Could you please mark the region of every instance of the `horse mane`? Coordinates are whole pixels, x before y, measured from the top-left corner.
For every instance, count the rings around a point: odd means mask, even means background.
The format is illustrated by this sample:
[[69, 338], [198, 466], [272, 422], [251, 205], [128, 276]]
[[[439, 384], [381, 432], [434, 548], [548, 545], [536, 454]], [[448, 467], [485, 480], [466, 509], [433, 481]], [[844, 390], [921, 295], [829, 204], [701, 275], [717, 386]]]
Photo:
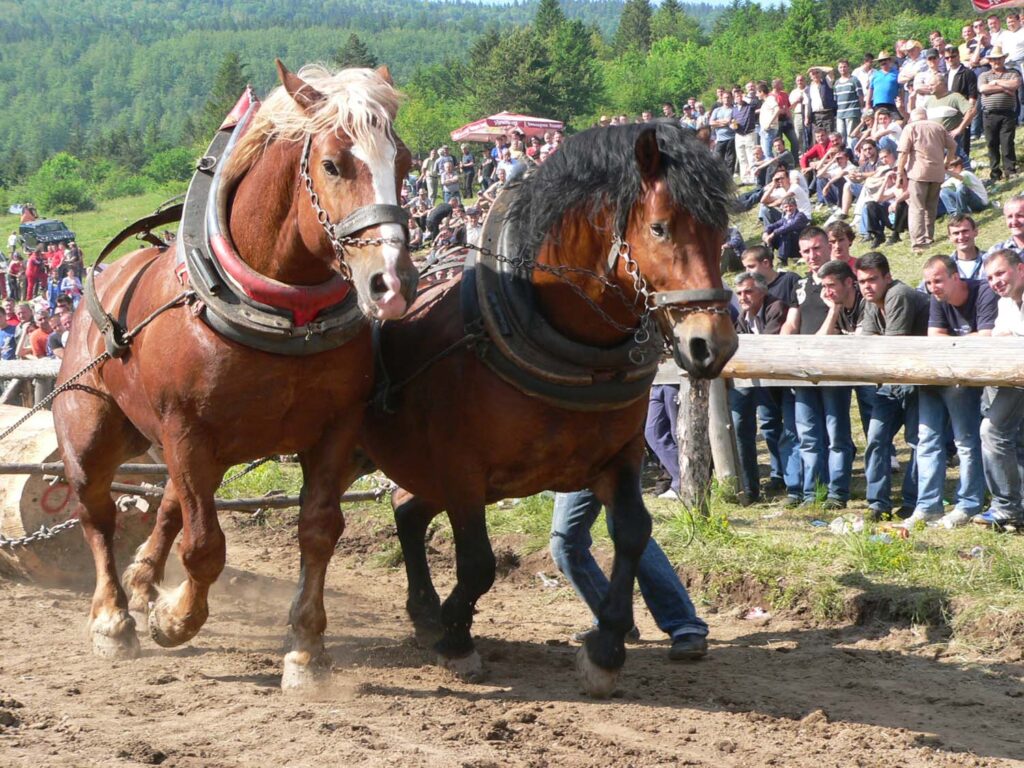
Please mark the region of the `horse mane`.
[[373, 150], [382, 138], [392, 134], [391, 127], [399, 105], [399, 93], [372, 68], [352, 68], [334, 72], [322, 64], [308, 64], [298, 71], [298, 76], [326, 97], [314, 114], [308, 115], [295, 102], [283, 86], [276, 87], [262, 103], [244, 136], [239, 139], [225, 173], [229, 179], [235, 179], [247, 172], [271, 143], [278, 140], [294, 142], [303, 141], [307, 133], [314, 134], [332, 130], [349, 134], [355, 143]]
[[734, 189], [731, 176], [719, 159], [698, 139], [694, 131], [669, 121], [656, 121], [652, 123], [591, 128], [568, 139], [527, 177], [510, 210], [510, 218], [519, 224], [524, 248], [527, 253], [536, 253], [548, 236], [557, 240], [565, 213], [580, 210], [592, 221], [605, 209], [611, 210], [618, 231], [624, 232], [632, 209], [640, 197], [642, 180], [635, 152], [636, 142], [645, 131], [656, 130], [663, 174], [672, 200], [687, 211], [701, 224], [721, 230], [726, 229], [734, 199]]

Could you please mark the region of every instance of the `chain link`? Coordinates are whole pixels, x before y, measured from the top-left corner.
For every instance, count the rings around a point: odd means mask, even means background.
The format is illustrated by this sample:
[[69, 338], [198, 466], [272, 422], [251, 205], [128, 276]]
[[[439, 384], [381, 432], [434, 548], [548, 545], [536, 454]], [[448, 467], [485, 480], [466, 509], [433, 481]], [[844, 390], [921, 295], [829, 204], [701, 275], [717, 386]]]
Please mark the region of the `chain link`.
[[0, 550], [28, 546], [37, 542], [53, 539], [60, 534], [76, 527], [79, 523], [79, 518], [71, 518], [54, 526], [50, 527], [43, 525], [34, 533], [18, 538], [8, 538], [0, 533]]

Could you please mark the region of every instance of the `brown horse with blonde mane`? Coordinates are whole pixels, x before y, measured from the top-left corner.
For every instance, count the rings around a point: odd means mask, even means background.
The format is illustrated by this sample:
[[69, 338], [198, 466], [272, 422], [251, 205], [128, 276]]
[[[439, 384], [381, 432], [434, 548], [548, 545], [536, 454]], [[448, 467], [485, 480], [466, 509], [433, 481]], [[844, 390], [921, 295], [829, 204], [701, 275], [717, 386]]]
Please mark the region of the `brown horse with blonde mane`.
[[[408, 612], [418, 628], [442, 630], [436, 649], [443, 664], [472, 680], [482, 669], [470, 632], [477, 601], [492, 585], [496, 568], [483, 513], [488, 502], [551, 491], [592, 489], [614, 519], [615, 555], [610, 591], [599, 612], [599, 631], [590, 635], [577, 660], [586, 687], [593, 695], [610, 695], [625, 657], [623, 638], [632, 625], [632, 593], [637, 564], [652, 529], [639, 489], [648, 391], [663, 347], [644, 343], [656, 319], [680, 364], [694, 377], [716, 377], [737, 346], [719, 270], [720, 253], [733, 191], [729, 173], [690, 130], [666, 123], [593, 129], [571, 138], [521, 183], [502, 191], [484, 227], [484, 250], [453, 278], [444, 273], [428, 283], [404, 319], [381, 326], [379, 379], [384, 389], [364, 423], [360, 443], [374, 463], [401, 487], [392, 495], [408, 579]], [[432, 583], [423, 543], [427, 525], [445, 510], [453, 528], [458, 582], [442, 606]]]
[[[326, 625], [323, 590], [326, 568], [343, 528], [338, 477], [350, 459], [373, 380], [368, 318], [395, 319], [402, 315], [414, 297], [417, 274], [409, 258], [404, 228], [396, 212], [400, 179], [408, 172], [411, 155], [392, 130], [399, 100], [386, 69], [330, 71], [311, 65], [294, 75], [277, 62], [281, 84], [252, 115], [222, 171], [223, 232], [208, 213], [211, 248], [232, 264], [205, 302], [190, 294], [181, 305], [173, 303], [182, 290], [182, 234], [171, 246], [138, 250], [112, 264], [95, 282], [104, 309], [132, 329], [163, 305], [173, 304], [138, 333], [125, 353], [92, 369], [55, 402], [54, 417], [68, 480], [77, 499], [76, 511], [95, 559], [96, 581], [89, 622], [94, 652], [109, 658], [133, 657], [140, 652], [133, 615], [148, 615], [150, 635], [162, 646], [178, 646], [195, 636], [208, 617], [208, 591], [225, 565], [225, 539], [217, 520], [213, 496], [226, 470], [234, 464], [274, 453], [298, 453], [304, 477], [299, 525], [301, 560], [298, 590], [290, 612], [290, 649], [285, 658], [284, 687], [302, 685], [324, 669], [323, 633]], [[154, 531], [124, 576], [126, 590], [119, 584], [112, 546], [117, 519], [109, 488], [119, 464], [153, 446], [161, 449], [170, 474]], [[323, 333], [331, 301], [350, 301], [354, 322], [343, 344], [276, 354], [214, 331], [213, 297], [223, 295], [234, 280], [250, 293], [238, 314], [272, 316], [272, 326], [291, 330], [290, 344], [303, 344]], [[80, 307], [63, 360], [58, 385], [104, 350], [104, 336]], [[183, 528], [180, 556], [187, 578], [174, 590], [157, 592], [174, 538]], [[268, 314], [279, 298], [286, 310]], [[188, 261], [192, 286], [200, 277]], [[182, 228], [189, 220], [187, 199]]]

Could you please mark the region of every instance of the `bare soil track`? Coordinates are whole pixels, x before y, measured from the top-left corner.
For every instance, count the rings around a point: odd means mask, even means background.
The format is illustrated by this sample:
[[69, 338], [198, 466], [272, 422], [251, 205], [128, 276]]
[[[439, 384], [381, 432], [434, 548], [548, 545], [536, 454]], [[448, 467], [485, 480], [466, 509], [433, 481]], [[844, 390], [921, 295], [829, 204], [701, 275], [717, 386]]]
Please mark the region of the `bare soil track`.
[[[143, 658], [114, 664], [93, 658], [84, 629], [88, 593], [0, 580], [0, 765], [5, 766], [384, 766], [568, 766], [775, 766], [816, 768], [858, 766], [1024, 766], [1024, 664], [956, 656], [943, 640], [912, 629], [883, 626], [826, 628], [779, 618], [758, 627], [731, 614], [712, 614], [711, 655], [701, 663], [681, 664], [666, 660], [667, 645], [641, 606], [636, 613], [645, 641], [631, 647], [617, 695], [608, 701], [591, 701], [578, 688], [568, 636], [586, 624], [586, 611], [568, 589], [546, 589], [535, 572], [554, 570], [539, 554], [499, 581], [481, 603], [476, 629], [489, 677], [483, 684], [463, 684], [432, 665], [432, 653], [416, 644], [404, 615], [404, 575], [375, 566], [366, 556], [370, 536], [346, 533], [329, 575], [327, 643], [335, 663], [332, 688], [306, 700], [280, 693], [281, 641], [299, 555], [290, 531], [242, 528], [226, 520], [230, 561], [212, 601], [211, 619], [195, 641], [182, 649], [162, 650], [145, 638]], [[447, 568], [438, 567], [439, 585], [448, 588]]]

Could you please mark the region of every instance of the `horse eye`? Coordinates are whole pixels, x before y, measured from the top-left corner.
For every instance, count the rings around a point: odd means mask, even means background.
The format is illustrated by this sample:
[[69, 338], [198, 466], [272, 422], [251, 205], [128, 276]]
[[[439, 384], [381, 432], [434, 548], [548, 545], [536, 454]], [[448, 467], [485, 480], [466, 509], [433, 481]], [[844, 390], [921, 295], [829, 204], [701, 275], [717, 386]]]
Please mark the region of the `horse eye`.
[[324, 160], [322, 163], [322, 167], [328, 175], [335, 176], [340, 176], [340, 171], [337, 165], [331, 160]]
[[661, 223], [655, 223], [650, 225], [650, 230], [653, 235], [658, 238], [662, 238], [666, 237], [666, 227]]

